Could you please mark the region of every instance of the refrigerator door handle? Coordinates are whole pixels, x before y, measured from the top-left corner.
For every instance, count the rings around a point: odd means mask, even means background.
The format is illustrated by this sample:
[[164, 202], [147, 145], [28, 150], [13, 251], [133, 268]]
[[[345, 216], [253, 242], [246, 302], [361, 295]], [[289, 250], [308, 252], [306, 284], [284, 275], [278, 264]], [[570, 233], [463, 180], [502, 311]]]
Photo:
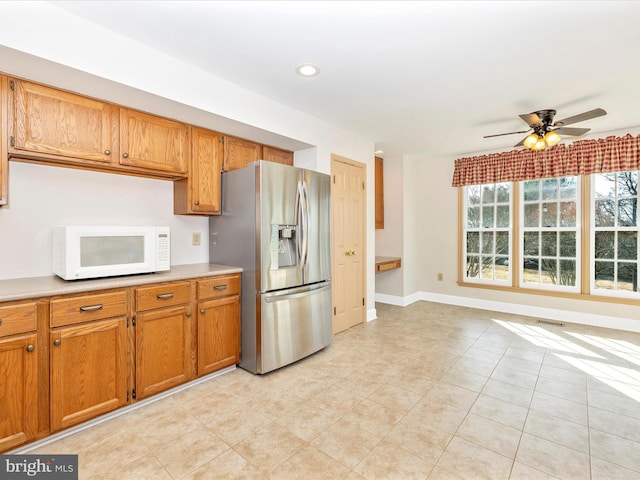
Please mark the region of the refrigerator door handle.
[[304, 235], [305, 249], [304, 247], [305, 256], [303, 265], [306, 267], [308, 263], [309, 251], [309, 236], [310, 214], [310, 204], [307, 186], [306, 182], [303, 180], [302, 184], [304, 196], [304, 210], [305, 218]]
[[304, 297], [318, 293], [326, 289], [330, 288], [330, 281], [326, 281], [314, 285], [293, 289], [289, 289], [281, 292], [269, 294], [263, 294], [264, 300], [268, 303], [270, 303]]
[[297, 191], [299, 209], [300, 235], [298, 243], [299, 265], [301, 269], [304, 269], [308, 253], [307, 246], [308, 248], [308, 214], [307, 201], [304, 182], [299, 180], [298, 185], [298, 193]]

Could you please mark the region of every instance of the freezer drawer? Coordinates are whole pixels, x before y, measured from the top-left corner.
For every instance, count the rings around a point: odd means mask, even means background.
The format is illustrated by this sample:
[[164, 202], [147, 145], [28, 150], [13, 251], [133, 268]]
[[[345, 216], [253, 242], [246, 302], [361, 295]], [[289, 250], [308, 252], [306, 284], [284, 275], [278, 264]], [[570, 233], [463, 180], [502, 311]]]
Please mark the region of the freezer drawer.
[[258, 299], [261, 316], [260, 326], [258, 330], [259, 346], [257, 353], [257, 373], [266, 373], [301, 359], [331, 344], [332, 339], [331, 312], [331, 293], [330, 282], [326, 281], [313, 285], [272, 293], [258, 295]]

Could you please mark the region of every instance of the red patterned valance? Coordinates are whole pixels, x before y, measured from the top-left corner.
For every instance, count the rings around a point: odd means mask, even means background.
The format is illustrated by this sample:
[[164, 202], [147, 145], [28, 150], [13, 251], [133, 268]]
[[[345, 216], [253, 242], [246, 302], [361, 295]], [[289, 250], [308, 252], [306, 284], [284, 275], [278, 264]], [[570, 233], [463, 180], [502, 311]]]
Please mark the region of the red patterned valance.
[[452, 186], [456, 187], [501, 182], [532, 180], [544, 178], [594, 174], [619, 171], [640, 170], [640, 135], [636, 137], [628, 134], [623, 137], [612, 136], [601, 139], [577, 141], [567, 145], [560, 144], [542, 151], [534, 151], [529, 149], [515, 150], [507, 152], [456, 159]]

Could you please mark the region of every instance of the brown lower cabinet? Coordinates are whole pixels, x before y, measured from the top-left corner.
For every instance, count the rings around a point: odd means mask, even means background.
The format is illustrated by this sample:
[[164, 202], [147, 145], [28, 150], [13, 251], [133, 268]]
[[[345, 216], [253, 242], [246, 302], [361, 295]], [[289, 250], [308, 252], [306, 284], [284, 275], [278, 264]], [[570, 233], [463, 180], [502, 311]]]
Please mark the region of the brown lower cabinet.
[[96, 417], [201, 376], [238, 363], [240, 358], [240, 273], [76, 294], [42, 298], [32, 301], [0, 303], [0, 453]]

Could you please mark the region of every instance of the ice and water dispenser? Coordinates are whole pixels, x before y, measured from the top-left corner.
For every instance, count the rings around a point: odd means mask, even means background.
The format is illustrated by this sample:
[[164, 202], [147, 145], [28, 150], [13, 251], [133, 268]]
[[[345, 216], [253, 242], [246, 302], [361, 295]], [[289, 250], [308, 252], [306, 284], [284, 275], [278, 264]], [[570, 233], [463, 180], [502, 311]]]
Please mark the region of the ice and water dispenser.
[[282, 225], [272, 224], [271, 241], [271, 269], [273, 270], [282, 268], [293, 267], [297, 265], [297, 244], [296, 240], [297, 234], [297, 225]]

